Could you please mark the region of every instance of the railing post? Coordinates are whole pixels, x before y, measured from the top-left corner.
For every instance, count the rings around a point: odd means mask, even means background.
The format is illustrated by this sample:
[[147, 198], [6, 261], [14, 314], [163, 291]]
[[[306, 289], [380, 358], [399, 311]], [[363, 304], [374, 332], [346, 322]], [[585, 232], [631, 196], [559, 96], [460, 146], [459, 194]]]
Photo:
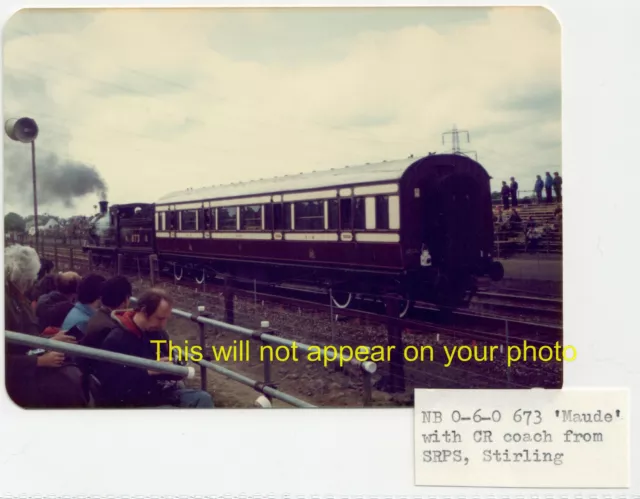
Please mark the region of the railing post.
[[69, 250], [69, 270], [73, 271], [74, 269], [74, 252], [73, 247], [70, 247]]
[[[202, 352], [203, 357], [207, 358], [206, 353], [205, 327], [204, 323], [200, 322], [198, 323], [199, 329], [199, 342]], [[201, 390], [206, 391], [207, 389], [207, 368], [201, 365], [200, 367], [201, 381]], [[198, 306], [199, 315], [205, 315], [205, 306]]]
[[329, 288], [329, 300], [331, 332], [331, 344], [333, 344], [335, 335], [335, 329], [334, 325], [335, 321], [333, 307], [333, 303], [332, 288]]
[[[269, 386], [272, 382], [271, 377], [271, 360], [269, 356], [265, 355], [263, 360], [264, 370], [264, 384]], [[261, 321], [260, 325], [261, 329], [260, 333], [264, 334], [265, 333], [269, 332], [270, 325], [269, 321]], [[265, 395], [271, 404], [272, 402], [272, 397], [266, 394]], [[262, 340], [263, 346], [268, 344]]]
[[372, 405], [372, 375], [367, 371], [363, 369], [363, 389], [364, 407], [368, 407]]
[[156, 267], [157, 259], [157, 255], [153, 254], [152, 253], [149, 257], [150, 277], [151, 287], [155, 286]]
[[254, 318], [257, 314], [257, 282], [255, 278], [254, 281]]
[[117, 256], [117, 275], [122, 275], [123, 273], [123, 259], [124, 255], [120, 253], [118, 253]]
[[224, 277], [224, 291], [223, 289], [225, 308], [225, 322], [230, 324], [234, 324], [234, 303], [233, 282], [232, 278], [228, 276]]
[[59, 271], [59, 266], [58, 249], [57, 245], [54, 244], [54, 250], [53, 248], [54, 254], [54, 263], [56, 271]]
[[92, 251], [90, 250], [87, 251], [88, 262], [88, 266], [89, 272], [92, 272], [93, 270], [93, 266]]
[[405, 388], [404, 365], [402, 330], [398, 325], [394, 323], [399, 316], [399, 300], [395, 297], [388, 297], [386, 301], [387, 328], [388, 334], [388, 345], [396, 347], [391, 352], [389, 363], [389, 392], [404, 392]]

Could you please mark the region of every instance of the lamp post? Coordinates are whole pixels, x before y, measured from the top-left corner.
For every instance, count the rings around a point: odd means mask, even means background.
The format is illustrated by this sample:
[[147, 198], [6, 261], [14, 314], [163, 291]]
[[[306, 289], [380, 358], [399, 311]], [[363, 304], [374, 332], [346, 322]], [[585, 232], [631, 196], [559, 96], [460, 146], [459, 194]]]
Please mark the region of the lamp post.
[[35, 238], [35, 247], [37, 252], [39, 245], [38, 220], [37, 205], [36, 176], [35, 149], [35, 139], [37, 138], [39, 130], [36, 122], [32, 118], [24, 117], [17, 119], [10, 119], [5, 122], [5, 131], [11, 139], [23, 143], [31, 143], [32, 161], [33, 193], [34, 203], [34, 216]]

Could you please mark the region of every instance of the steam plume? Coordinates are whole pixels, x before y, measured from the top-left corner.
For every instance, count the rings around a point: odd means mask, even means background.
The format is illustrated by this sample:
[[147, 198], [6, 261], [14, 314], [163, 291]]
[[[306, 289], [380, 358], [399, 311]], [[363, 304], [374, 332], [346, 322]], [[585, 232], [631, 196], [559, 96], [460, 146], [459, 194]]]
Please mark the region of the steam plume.
[[[36, 147], [36, 166], [38, 206], [61, 204], [67, 208], [73, 208], [76, 199], [95, 192], [101, 200], [106, 200], [108, 190], [104, 181], [95, 167], [76, 161], [61, 161], [52, 153], [39, 153]], [[32, 181], [31, 154], [28, 149], [8, 151], [5, 143], [5, 197], [6, 201], [25, 206], [31, 206]]]

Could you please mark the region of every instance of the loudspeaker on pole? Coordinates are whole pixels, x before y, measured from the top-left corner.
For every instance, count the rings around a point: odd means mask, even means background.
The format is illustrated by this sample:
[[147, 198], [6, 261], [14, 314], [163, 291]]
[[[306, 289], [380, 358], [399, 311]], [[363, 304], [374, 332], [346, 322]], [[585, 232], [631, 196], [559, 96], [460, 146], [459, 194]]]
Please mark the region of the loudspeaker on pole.
[[8, 136], [13, 140], [25, 143], [31, 143], [37, 138], [39, 130], [35, 120], [27, 117], [16, 119], [10, 119], [5, 122], [5, 130]]

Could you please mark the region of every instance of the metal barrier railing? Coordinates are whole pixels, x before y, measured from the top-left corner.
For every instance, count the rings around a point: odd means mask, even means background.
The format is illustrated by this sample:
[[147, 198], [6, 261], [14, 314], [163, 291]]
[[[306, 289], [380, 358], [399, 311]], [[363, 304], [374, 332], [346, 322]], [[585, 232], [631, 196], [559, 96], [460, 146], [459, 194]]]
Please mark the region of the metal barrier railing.
[[[265, 321], [262, 324], [262, 331], [250, 329], [216, 320], [201, 314], [194, 314], [174, 308], [171, 314], [198, 323], [200, 330], [199, 341], [202, 352], [206, 352], [205, 337], [205, 326], [207, 325], [241, 335], [264, 344], [283, 346], [290, 348], [294, 345], [293, 341], [270, 334], [269, 323]], [[372, 376], [377, 370], [376, 362], [369, 361], [360, 361], [356, 359], [344, 357], [339, 353], [334, 357], [328, 359], [324, 349], [320, 349], [318, 353], [320, 358], [326, 362], [342, 361], [340, 363], [349, 363], [362, 371], [363, 377], [363, 396], [364, 406], [370, 406], [372, 401]], [[271, 360], [268, 355], [263, 356], [264, 376], [264, 387], [272, 387], [273, 383], [271, 376]], [[201, 380], [202, 386], [206, 386], [206, 369], [207, 361], [200, 361], [195, 363], [201, 364]], [[297, 350], [307, 353], [311, 352], [311, 346], [303, 343], [294, 342]], [[132, 296], [131, 301], [136, 303], [137, 299]], [[204, 312], [204, 307], [199, 307], [199, 312]], [[368, 351], [368, 347], [358, 347]], [[265, 391], [267, 398], [269, 394]]]
[[[191, 366], [184, 366], [142, 358], [110, 351], [83, 346], [5, 330], [5, 338], [9, 341], [18, 344], [90, 358], [97, 360], [121, 364], [177, 375], [190, 379], [195, 376], [195, 368]], [[230, 370], [207, 361], [194, 362], [203, 368], [209, 369], [252, 388], [257, 391], [263, 393], [269, 397], [277, 399], [297, 407], [311, 408], [317, 407], [297, 398], [277, 390], [262, 383]]]
[[195, 376], [195, 369], [191, 366], [182, 366], [170, 363], [162, 362], [110, 351], [88, 347], [21, 333], [5, 330], [5, 338], [11, 342], [28, 346], [42, 348], [46, 350], [56, 351], [107, 362], [118, 363], [182, 376], [190, 379]]

